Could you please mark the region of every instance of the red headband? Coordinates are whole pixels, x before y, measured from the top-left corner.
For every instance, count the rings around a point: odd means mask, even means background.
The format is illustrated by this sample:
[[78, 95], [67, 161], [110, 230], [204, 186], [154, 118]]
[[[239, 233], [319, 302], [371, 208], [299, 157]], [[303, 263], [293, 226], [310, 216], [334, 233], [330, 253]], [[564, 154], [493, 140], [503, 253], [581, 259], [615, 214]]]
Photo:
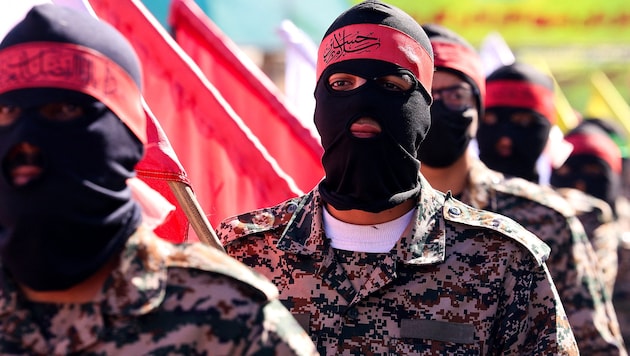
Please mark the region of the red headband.
[[147, 140], [146, 131], [146, 118], [142, 105], [141, 92], [135, 82], [125, 70], [105, 56], [95, 50], [75, 44], [52, 42], [29, 42], [8, 47], [0, 51], [0, 94], [19, 89], [38, 88], [59, 88], [77, 91], [90, 95], [103, 103], [119, 117], [144, 144]]
[[566, 136], [565, 140], [573, 145], [573, 150], [570, 155], [589, 154], [600, 158], [607, 162], [611, 168], [615, 173], [621, 173], [622, 169], [622, 161], [621, 152], [612, 139], [596, 134], [590, 134], [577, 133]]
[[450, 42], [446, 42], [438, 40], [434, 41], [431, 41], [434, 53], [435, 66], [455, 70], [460, 72], [471, 78], [475, 83], [479, 90], [482, 101], [486, 94], [484, 73], [481, 61], [478, 54], [468, 47], [458, 44]]
[[416, 77], [427, 93], [431, 92], [434, 67], [432, 56], [415, 40], [403, 32], [387, 26], [374, 24], [353, 24], [336, 30], [324, 38], [318, 50], [317, 67], [317, 81], [325, 68], [334, 63], [354, 59], [373, 59], [386, 61], [400, 66], [412, 72]]
[[515, 80], [497, 80], [486, 83], [486, 109], [497, 107], [507, 107], [531, 109], [537, 112], [545, 117], [554, 125], [556, 117], [553, 91], [546, 87], [537, 84]]

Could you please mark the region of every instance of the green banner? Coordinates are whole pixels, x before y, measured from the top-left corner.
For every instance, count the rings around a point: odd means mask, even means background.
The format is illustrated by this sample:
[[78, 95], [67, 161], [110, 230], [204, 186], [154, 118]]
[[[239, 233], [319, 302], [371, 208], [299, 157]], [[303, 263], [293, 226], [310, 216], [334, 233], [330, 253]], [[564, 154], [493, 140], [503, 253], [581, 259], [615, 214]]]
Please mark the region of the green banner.
[[[573, 0], [569, 1], [547, 0], [435, 0], [428, 1], [416, 0], [386, 0], [386, 2], [399, 7], [409, 13], [420, 23], [438, 23], [448, 27], [464, 36], [474, 45], [479, 45], [488, 33], [495, 31], [500, 33], [510, 46], [554, 46], [563, 45], [626, 44], [630, 43], [630, 3], [626, 0]], [[352, 0], [353, 4], [361, 1]]]

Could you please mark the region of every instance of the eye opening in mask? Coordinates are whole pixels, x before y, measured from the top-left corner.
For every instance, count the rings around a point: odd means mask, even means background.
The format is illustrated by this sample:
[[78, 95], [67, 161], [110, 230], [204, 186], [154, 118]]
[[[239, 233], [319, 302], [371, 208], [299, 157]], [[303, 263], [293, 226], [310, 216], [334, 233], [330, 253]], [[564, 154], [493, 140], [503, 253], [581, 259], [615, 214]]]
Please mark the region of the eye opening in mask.
[[23, 114], [31, 112], [36, 113], [43, 119], [47, 121], [60, 123], [73, 121], [86, 115], [98, 109], [94, 103], [75, 103], [71, 101], [52, 102], [33, 107], [24, 107], [8, 104], [0, 104], [0, 127], [6, 127], [11, 125], [17, 121]]
[[434, 100], [441, 100], [447, 109], [455, 111], [459, 111], [475, 107], [475, 101], [473, 89], [468, 83], [461, 83], [455, 85], [437, 89], [432, 89], [431, 93]]
[[494, 125], [500, 122], [503, 123], [510, 123], [516, 127], [524, 129], [537, 129], [549, 125], [547, 119], [541, 115], [529, 110], [514, 108], [497, 107], [497, 108], [486, 109], [485, 114], [481, 119], [481, 123], [488, 126]]
[[592, 162], [590, 163], [585, 163], [580, 166], [580, 173], [586, 176], [594, 177], [605, 176], [607, 171], [606, 168], [603, 163], [598, 163]]
[[554, 174], [560, 176], [566, 176], [570, 174], [572, 174], [572, 169], [569, 165], [565, 164], [554, 170]]
[[333, 73], [328, 78], [328, 86], [334, 91], [350, 91], [358, 88], [362, 86], [370, 80], [376, 83], [382, 89], [389, 92], [408, 92], [414, 90], [418, 87], [418, 83], [413, 75], [406, 73], [399, 73], [386, 75], [367, 79], [358, 75], [347, 73]]
[[42, 117], [50, 121], [57, 122], [68, 122], [83, 116], [87, 112], [86, 108], [82, 105], [75, 104], [68, 102], [60, 102], [56, 103], [50, 103], [43, 105], [37, 109]]
[[14, 123], [21, 114], [22, 111], [20, 107], [14, 106], [12, 105], [0, 104], [0, 127], [8, 126]]

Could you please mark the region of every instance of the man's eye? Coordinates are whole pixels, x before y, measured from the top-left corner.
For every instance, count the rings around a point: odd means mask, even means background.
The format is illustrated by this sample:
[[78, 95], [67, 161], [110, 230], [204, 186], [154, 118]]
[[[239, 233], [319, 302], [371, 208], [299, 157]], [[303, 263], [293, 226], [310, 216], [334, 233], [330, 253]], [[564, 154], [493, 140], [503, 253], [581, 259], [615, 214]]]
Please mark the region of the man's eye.
[[345, 80], [337, 80], [335, 81], [330, 83], [331, 87], [333, 88], [340, 89], [346, 87], [348, 87], [352, 85], [349, 81]]
[[532, 125], [536, 120], [536, 119], [532, 114], [528, 113], [513, 113], [511, 117], [511, 121], [515, 124], [524, 127], [528, 127]]
[[358, 76], [346, 73], [334, 73], [329, 77], [328, 82], [331, 88], [336, 91], [347, 91], [352, 90], [364, 84], [366, 81], [365, 79]]
[[22, 111], [21, 108], [15, 106], [5, 105], [0, 104], [0, 126], [7, 126], [13, 123], [20, 115]]
[[389, 91], [403, 91], [406, 90], [402, 88], [402, 87], [395, 83], [386, 81], [382, 81], [384, 82], [381, 82], [381, 86], [385, 89]]
[[377, 83], [378, 83], [386, 90], [391, 91], [395, 91], [400, 92], [409, 90], [413, 88], [415, 84], [413, 80], [407, 75], [390, 75], [382, 77], [376, 79]]
[[594, 176], [601, 176], [605, 175], [605, 168], [598, 164], [587, 164], [582, 167], [582, 172], [587, 175]]
[[41, 115], [48, 119], [52, 121], [70, 121], [80, 117], [84, 114], [84, 108], [78, 105], [67, 103], [53, 103], [51, 104], [47, 104], [41, 107], [39, 111]]
[[454, 98], [458, 100], [462, 100], [467, 97], [466, 92], [465, 94], [462, 90], [458, 90], [453, 93]]
[[491, 112], [486, 112], [481, 121], [486, 125], [494, 125], [498, 122], [498, 118], [496, 114]]
[[568, 165], [564, 165], [557, 169], [555, 173], [558, 175], [563, 176], [567, 175], [571, 173], [571, 169]]

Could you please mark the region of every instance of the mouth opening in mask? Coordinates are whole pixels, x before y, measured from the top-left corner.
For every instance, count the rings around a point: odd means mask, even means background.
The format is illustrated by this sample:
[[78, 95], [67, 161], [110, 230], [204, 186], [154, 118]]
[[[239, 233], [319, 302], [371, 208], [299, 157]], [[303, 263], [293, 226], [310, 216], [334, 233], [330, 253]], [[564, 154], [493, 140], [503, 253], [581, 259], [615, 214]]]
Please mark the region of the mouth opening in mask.
[[27, 142], [21, 142], [11, 148], [2, 162], [2, 170], [8, 183], [16, 187], [20, 187], [32, 184], [40, 178], [44, 170], [43, 157], [40, 148]]
[[372, 138], [377, 136], [381, 134], [382, 130], [381, 126], [375, 119], [368, 117], [360, 117], [351, 124], [349, 129], [352, 136], [358, 138]]

